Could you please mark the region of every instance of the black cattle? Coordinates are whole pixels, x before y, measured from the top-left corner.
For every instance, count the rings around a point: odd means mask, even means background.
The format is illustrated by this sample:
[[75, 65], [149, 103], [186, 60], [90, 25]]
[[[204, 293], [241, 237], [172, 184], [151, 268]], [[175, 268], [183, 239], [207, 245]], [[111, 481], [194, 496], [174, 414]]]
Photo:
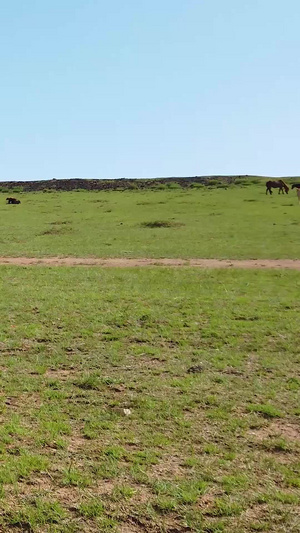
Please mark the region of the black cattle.
[[20, 204], [21, 202], [22, 201], [15, 199], [17, 198], [11, 197], [10, 197], [6, 198], [7, 205], [8, 204]]

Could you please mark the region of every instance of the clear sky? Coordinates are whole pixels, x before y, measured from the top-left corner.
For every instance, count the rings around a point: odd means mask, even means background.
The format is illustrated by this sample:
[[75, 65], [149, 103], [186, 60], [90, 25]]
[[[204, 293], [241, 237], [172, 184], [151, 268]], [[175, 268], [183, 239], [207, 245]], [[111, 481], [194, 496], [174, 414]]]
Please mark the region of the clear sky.
[[3, 0], [0, 4], [0, 59], [1, 71], [0, 94], [0, 181], [78, 177], [113, 178], [120, 177], [184, 176], [225, 174], [300, 175], [300, 0], [25, 0]]

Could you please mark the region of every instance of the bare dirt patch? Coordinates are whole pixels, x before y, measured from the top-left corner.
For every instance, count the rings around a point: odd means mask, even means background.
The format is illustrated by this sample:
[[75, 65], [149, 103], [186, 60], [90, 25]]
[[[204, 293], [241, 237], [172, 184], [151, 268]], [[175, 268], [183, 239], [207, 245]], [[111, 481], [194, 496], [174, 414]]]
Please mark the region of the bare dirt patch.
[[30, 257], [0, 257], [0, 265], [31, 266], [37, 265], [40, 266], [89, 266], [125, 268], [136, 267], [151, 267], [155, 266], [164, 267], [179, 267], [212, 268], [234, 268], [257, 269], [287, 269], [300, 270], [300, 259], [255, 259], [243, 260], [192, 258], [193, 259], [161, 258], [157, 259], [149, 258], [108, 258], [64, 257], [46, 257], [42, 258]]
[[257, 430], [252, 430], [251, 433], [257, 440], [261, 441], [267, 438], [278, 437], [282, 437], [287, 439], [291, 441], [298, 442], [300, 443], [300, 426], [295, 426], [297, 425], [291, 423], [287, 423], [283, 421], [276, 421], [269, 424], [268, 426], [260, 428]]
[[78, 373], [77, 370], [70, 369], [55, 369], [51, 368], [46, 371], [44, 375], [46, 378], [53, 379], [58, 379], [61, 381], [66, 381]]
[[121, 525], [120, 530], [119, 528], [120, 533], [139, 533], [145, 530], [139, 527], [135, 526], [131, 523], [128, 525], [129, 524], [125, 524]]
[[177, 456], [173, 454], [172, 456], [164, 457], [159, 463], [152, 466], [151, 470], [151, 474], [150, 474], [153, 479], [168, 479], [172, 480], [175, 478], [177, 479], [182, 477], [184, 470], [182, 467], [182, 458]]

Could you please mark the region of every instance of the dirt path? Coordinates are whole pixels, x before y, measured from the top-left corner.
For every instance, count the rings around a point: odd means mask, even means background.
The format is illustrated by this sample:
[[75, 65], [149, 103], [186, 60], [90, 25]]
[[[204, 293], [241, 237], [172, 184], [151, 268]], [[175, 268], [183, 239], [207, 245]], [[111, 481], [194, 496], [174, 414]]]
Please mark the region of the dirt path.
[[130, 267], [140, 267], [155, 266], [178, 267], [218, 268], [236, 268], [259, 269], [269, 268], [274, 269], [289, 269], [300, 270], [300, 259], [293, 260], [289, 259], [228, 260], [208, 259], [170, 259], [164, 258], [160, 259], [138, 258], [103, 258], [51, 257], [40, 258], [30, 257], [0, 257], [0, 265], [6, 265], [29, 266], [34, 265], [47, 266], [84, 266], [117, 267], [121, 268]]

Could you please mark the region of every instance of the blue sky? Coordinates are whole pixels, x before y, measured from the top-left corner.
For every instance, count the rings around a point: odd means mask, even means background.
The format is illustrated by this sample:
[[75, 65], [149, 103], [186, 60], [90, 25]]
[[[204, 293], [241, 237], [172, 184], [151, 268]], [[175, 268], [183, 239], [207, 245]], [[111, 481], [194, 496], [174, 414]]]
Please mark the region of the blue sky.
[[0, 59], [1, 71], [0, 96], [1, 127], [0, 132], [0, 181], [78, 177], [112, 178], [119, 177], [182, 176], [227, 174], [300, 175], [300, 0], [63, 0], [6, 0], [0, 4]]

